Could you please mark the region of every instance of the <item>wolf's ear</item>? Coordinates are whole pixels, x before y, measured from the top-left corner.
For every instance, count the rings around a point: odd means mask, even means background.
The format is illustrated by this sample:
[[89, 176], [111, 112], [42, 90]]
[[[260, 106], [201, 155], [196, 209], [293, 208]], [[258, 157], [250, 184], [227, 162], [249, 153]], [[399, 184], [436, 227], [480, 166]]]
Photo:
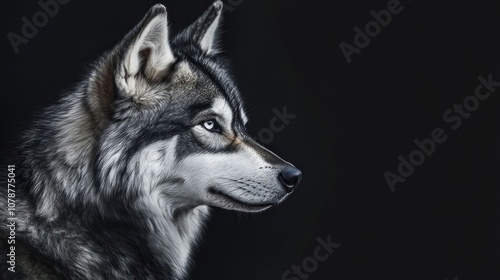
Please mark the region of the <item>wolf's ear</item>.
[[180, 35], [181, 39], [185, 43], [193, 42], [203, 51], [208, 54], [217, 52], [216, 47], [216, 41], [218, 33], [218, 27], [221, 20], [221, 17], [224, 5], [222, 1], [216, 1], [199, 18], [183, 32]]
[[122, 63], [122, 68], [125, 81], [129, 79], [134, 79], [139, 75], [143, 75], [146, 79], [154, 81], [164, 77], [175, 60], [169, 41], [169, 37], [167, 17], [167, 12], [165, 6], [158, 4], [151, 8], [147, 14], [135, 29], [129, 34], [131, 43], [126, 46]]

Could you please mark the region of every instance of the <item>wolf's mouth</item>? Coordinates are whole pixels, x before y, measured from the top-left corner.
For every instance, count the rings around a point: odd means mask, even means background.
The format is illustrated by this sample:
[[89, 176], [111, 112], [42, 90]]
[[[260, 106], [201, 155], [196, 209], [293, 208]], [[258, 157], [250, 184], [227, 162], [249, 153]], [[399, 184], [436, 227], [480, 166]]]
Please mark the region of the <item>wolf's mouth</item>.
[[209, 193], [219, 196], [234, 203], [235, 203], [249, 207], [258, 208], [265, 208], [270, 207], [278, 203], [253, 203], [245, 202], [233, 197], [222, 191], [211, 187], [208, 190]]

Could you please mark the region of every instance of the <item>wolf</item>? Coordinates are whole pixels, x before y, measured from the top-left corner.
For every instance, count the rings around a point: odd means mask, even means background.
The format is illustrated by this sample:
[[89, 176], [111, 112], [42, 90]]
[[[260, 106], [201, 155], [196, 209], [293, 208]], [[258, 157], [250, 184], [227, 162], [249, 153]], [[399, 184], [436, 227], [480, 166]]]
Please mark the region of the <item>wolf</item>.
[[[6, 241], [10, 231], [3, 225], [0, 230], [2, 241], [2, 272], [5, 279], [182, 279], [187, 276], [191, 252], [199, 239], [211, 207], [246, 212], [260, 212], [282, 202], [298, 185], [302, 175], [300, 170], [256, 142], [244, 128], [248, 120], [240, 93], [232, 79], [226, 61], [217, 49], [217, 37], [224, 3], [216, 1], [191, 25], [174, 37], [169, 32], [166, 7], [160, 4], [153, 6], [142, 20], [113, 48], [94, 63], [85, 78], [55, 104], [45, 110], [23, 135], [12, 161], [15, 165], [15, 262], [13, 270], [4, 256], [13, 248]], [[9, 223], [6, 196], [2, 194], [0, 218], [3, 224]]]

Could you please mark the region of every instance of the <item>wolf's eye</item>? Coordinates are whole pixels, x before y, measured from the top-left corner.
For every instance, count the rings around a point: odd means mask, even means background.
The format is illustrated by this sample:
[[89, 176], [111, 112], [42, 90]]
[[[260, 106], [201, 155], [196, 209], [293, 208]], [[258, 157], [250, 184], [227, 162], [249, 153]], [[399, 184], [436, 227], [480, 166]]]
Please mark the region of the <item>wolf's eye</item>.
[[220, 133], [221, 131], [220, 127], [217, 122], [213, 119], [202, 122], [202, 125], [205, 129], [211, 132], [216, 132]]

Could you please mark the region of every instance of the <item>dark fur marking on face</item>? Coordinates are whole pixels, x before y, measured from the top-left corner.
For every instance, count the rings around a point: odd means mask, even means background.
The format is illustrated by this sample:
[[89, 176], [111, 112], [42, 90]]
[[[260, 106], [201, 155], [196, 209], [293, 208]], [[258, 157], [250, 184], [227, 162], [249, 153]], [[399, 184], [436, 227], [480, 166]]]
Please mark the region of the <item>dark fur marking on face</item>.
[[[189, 106], [187, 110], [189, 111], [190, 118], [191, 120], [195, 119], [198, 114], [203, 111], [207, 110], [212, 107], [210, 106], [213, 105], [209, 102], [198, 102], [200, 103], [196, 103]], [[196, 125], [194, 122], [193, 125]]]
[[148, 127], [144, 128], [135, 138], [130, 140], [131, 146], [126, 150], [124, 158], [125, 162], [129, 162], [133, 156], [139, 152], [143, 148], [155, 142], [169, 139], [176, 135], [178, 135], [185, 131], [189, 130], [189, 127], [179, 123], [174, 124], [158, 124]]
[[[228, 87], [225, 82], [224, 78], [218, 75], [216, 69], [212, 69], [211, 63], [205, 62], [205, 63], [197, 61], [193, 56], [189, 56], [185, 54], [181, 53], [184, 59], [188, 61], [209, 78], [220, 91], [224, 98], [230, 106], [233, 114], [233, 118], [231, 124], [233, 131], [236, 135], [242, 135], [247, 133], [245, 128], [241, 114], [241, 106], [242, 102], [240, 97], [237, 93], [235, 88]], [[213, 57], [206, 57], [204, 61], [215, 61], [218, 59]], [[216, 65], [217, 65], [217, 62], [212, 62]]]
[[177, 145], [176, 150], [176, 158], [178, 161], [183, 159], [190, 155], [197, 154], [201, 154], [209, 152], [212, 154], [224, 153], [228, 153], [235, 152], [238, 148], [235, 146], [230, 144], [220, 149], [214, 149], [201, 141], [196, 137], [192, 131], [188, 131], [188, 132], [181, 134], [178, 140], [183, 145]]
[[[217, 69], [213, 69], [213, 67], [220, 67], [217, 62], [217, 58], [213, 56], [202, 55], [203, 59], [197, 60], [194, 55], [190, 56], [184, 53], [179, 52], [183, 59], [188, 61], [211, 80], [215, 86], [219, 89], [224, 98], [230, 105], [234, 116], [239, 116], [240, 112], [238, 111], [241, 109], [239, 104], [241, 103], [240, 97], [234, 91], [237, 89], [228, 87], [223, 77], [222, 77], [217, 73]], [[211, 65], [212, 62], [215, 65]]]

